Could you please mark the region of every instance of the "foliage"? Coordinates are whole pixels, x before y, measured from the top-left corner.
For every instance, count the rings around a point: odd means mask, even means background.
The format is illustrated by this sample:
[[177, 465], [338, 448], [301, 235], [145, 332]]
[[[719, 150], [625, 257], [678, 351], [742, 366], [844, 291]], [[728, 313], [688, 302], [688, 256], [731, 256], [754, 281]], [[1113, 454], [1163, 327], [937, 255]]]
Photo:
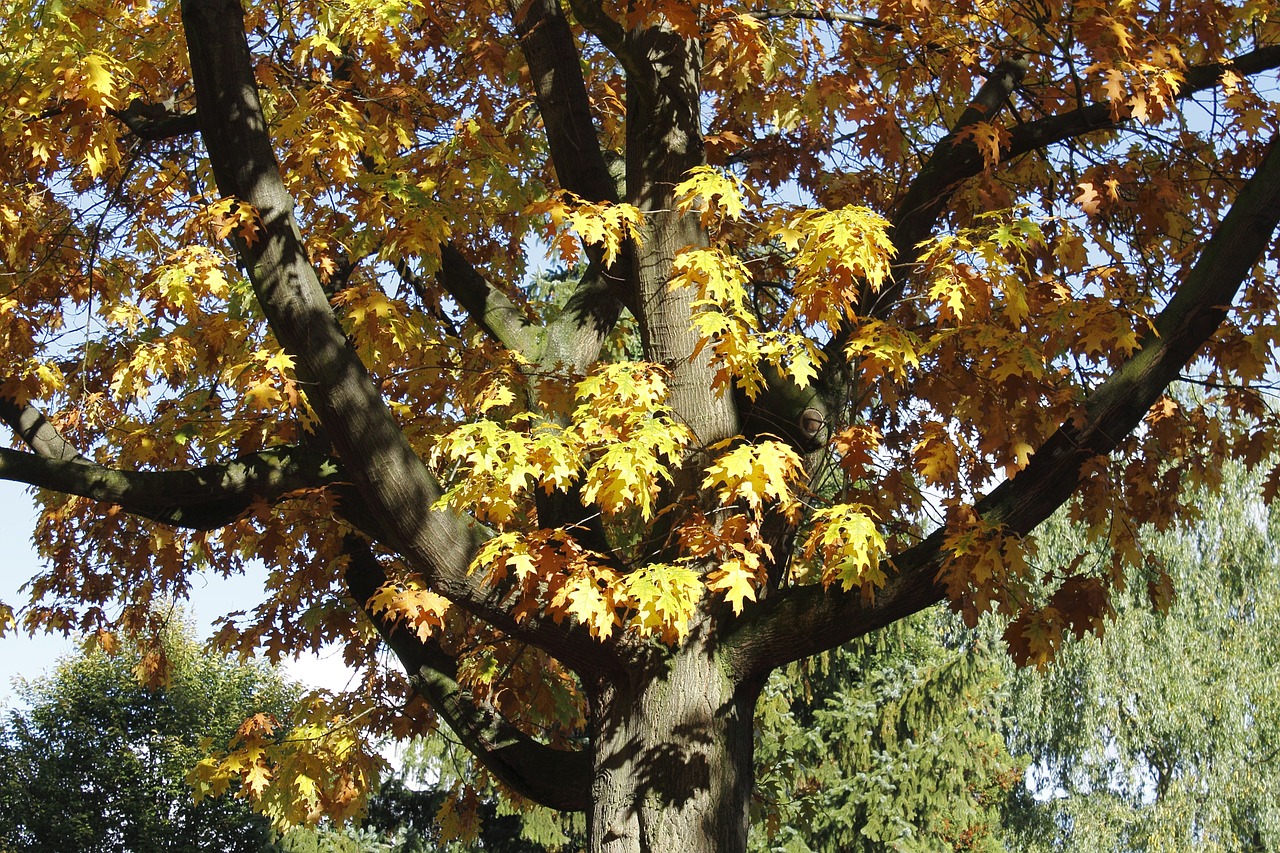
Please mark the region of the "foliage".
[[195, 804], [184, 779], [200, 754], [203, 739], [227, 739], [244, 717], [254, 712], [287, 714], [292, 692], [270, 669], [205, 653], [184, 628], [174, 627], [165, 634], [163, 648], [170, 662], [167, 685], [148, 690], [137, 680], [144, 655], [129, 645], [109, 653], [105, 642], [61, 662], [52, 676], [20, 685], [21, 706], [6, 712], [0, 727], [0, 761], [6, 769], [0, 781], [0, 846], [11, 851], [66, 851], [138, 853], [173, 849], [248, 853], [275, 850], [268, 821], [254, 814], [245, 801], [222, 796]]
[[[1020, 675], [1013, 691], [1011, 744], [1032, 757], [1028, 783], [1038, 800], [1024, 801], [1012, 816], [1011, 847], [1026, 851], [1097, 850], [1263, 851], [1280, 845], [1280, 768], [1274, 751], [1280, 734], [1280, 695], [1271, 650], [1280, 622], [1280, 514], [1258, 501], [1259, 480], [1232, 468], [1219, 491], [1201, 492], [1201, 518], [1183, 530], [1141, 537], [1145, 556], [1167, 570], [1178, 593], [1165, 615], [1154, 613], [1143, 589], [1117, 597], [1118, 618], [1103, 638], [1069, 642], [1043, 678]], [[1079, 532], [1058, 525], [1046, 547], [1062, 557], [1085, 547]]]
[[[21, 0], [0, 10], [0, 412], [17, 446], [0, 449], [0, 476], [43, 488], [37, 539], [48, 563], [18, 613], [26, 630], [158, 632], [152, 602], [186, 595], [192, 571], [240, 572], [254, 558], [270, 567], [262, 601], [222, 624], [222, 648], [279, 657], [336, 643], [365, 674], [351, 693], [311, 704], [306, 740], [278, 742], [267, 720], [250, 720], [196, 774], [203, 793], [235, 781], [281, 823], [357, 813], [376, 764], [372, 742], [449, 727], [503, 787], [552, 808], [588, 811], [588, 847], [744, 849], [754, 703], [770, 671], [868, 634], [945, 598], [970, 627], [991, 611], [1009, 619], [1008, 646], [1015, 660], [1047, 668], [1066, 636], [1102, 631], [1116, 594], [1148, 584], [1166, 601], [1171, 581], [1145, 561], [1130, 518], [1165, 528], [1186, 509], [1185, 488], [1214, 482], [1228, 455], [1261, 465], [1277, 447], [1280, 422], [1260, 391], [1276, 370], [1280, 21], [1265, 1], [979, 3], [974, 0], [772, 5], [686, 0], [449, 0], [325, 0], [243, 5], [235, 0]], [[1041, 589], [1033, 530], [1064, 503], [1110, 560], [1073, 563]], [[535, 275], [546, 254], [577, 271], [553, 297]], [[1166, 389], [1183, 378], [1213, 393], [1175, 399]], [[167, 678], [159, 654], [143, 657], [151, 682]]]
[[477, 848], [498, 853], [552, 853], [582, 849], [585, 832], [580, 816], [561, 814], [525, 801], [512, 800], [490, 781], [471, 753], [446, 738], [432, 737], [413, 740], [401, 756], [399, 772], [384, 779], [370, 802], [366, 827], [396, 838], [396, 853], [415, 853], [438, 850], [450, 853], [464, 853]]
[[760, 703], [753, 850], [810, 851], [1000, 851], [1002, 806], [1022, 777], [1023, 763], [1013, 758], [1005, 748], [1003, 715], [1010, 699], [999, 652], [982, 640], [949, 647], [958, 637], [955, 618], [933, 611], [903, 621], [871, 637], [775, 674]]

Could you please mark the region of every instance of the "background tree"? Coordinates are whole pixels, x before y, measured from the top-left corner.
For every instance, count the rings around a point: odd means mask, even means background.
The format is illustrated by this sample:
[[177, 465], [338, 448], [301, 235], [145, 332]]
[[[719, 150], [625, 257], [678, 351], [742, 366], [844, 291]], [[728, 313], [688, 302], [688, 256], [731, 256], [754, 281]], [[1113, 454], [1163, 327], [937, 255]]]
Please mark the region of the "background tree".
[[[1015, 658], [1043, 665], [1066, 633], [1097, 630], [1122, 579], [1167, 597], [1168, 579], [1144, 567], [1128, 518], [1165, 524], [1180, 511], [1180, 486], [1207, 478], [1229, 452], [1260, 460], [1275, 446], [1275, 417], [1246, 387], [1274, 369], [1276, 229], [1280, 204], [1275, 82], [1280, 36], [1269, 4], [941, 3], [771, 7], [677, 0], [412, 4], [398, 0], [314, 0], [244, 9], [234, 0], [147, 2], [10, 3], [0, 19], [0, 167], [3, 171], [0, 414], [24, 447], [0, 451], [0, 476], [48, 489], [38, 535], [50, 569], [33, 583], [27, 627], [149, 630], [154, 596], [183, 596], [192, 570], [238, 571], [254, 555], [272, 567], [261, 605], [226, 623], [220, 642], [277, 656], [337, 641], [369, 670], [358, 691], [311, 715], [306, 749], [273, 743], [268, 726], [252, 726], [196, 774], [200, 792], [216, 792], [234, 776], [281, 821], [353, 812], [376, 763], [360, 739], [448, 725], [503, 786], [554, 809], [585, 810], [591, 851], [744, 850], [752, 785], [753, 709], [770, 671], [860, 637], [947, 598], [971, 625], [988, 609], [1007, 615]], [[1107, 541], [1115, 562], [1074, 564], [1038, 599], [1023, 538], [1071, 496], [1091, 539]], [[587, 271], [551, 312], [525, 283], [533, 240]], [[1164, 389], [1188, 370], [1217, 393], [1201, 405], [1175, 402]], [[639, 360], [619, 355], [628, 313], [639, 333]], [[1234, 437], [1219, 424], [1240, 416], [1253, 428]], [[384, 642], [402, 668], [381, 666]]]
[[229, 851], [255, 853], [276, 849], [268, 819], [254, 813], [247, 802], [227, 795], [195, 804], [185, 778], [202, 753], [201, 742], [210, 737], [225, 742], [249, 715], [272, 712], [285, 720], [295, 697], [293, 689], [266, 667], [206, 654], [185, 628], [175, 627], [164, 634], [162, 648], [169, 661], [167, 684], [151, 690], [139, 683], [144, 654], [127, 645], [111, 655], [103, 650], [112, 640], [61, 662], [51, 677], [22, 683], [18, 695], [22, 704], [4, 714], [0, 729], [0, 844], [6, 851], [58, 851], [68, 853], [158, 853], [162, 851]]
[[757, 766], [752, 849], [796, 851], [1001, 851], [1002, 809], [1012, 789], [1021, 784], [1024, 763], [1009, 755], [1004, 742], [1004, 714], [1009, 702], [1001, 652], [993, 649], [986, 638], [965, 638], [955, 617], [933, 610], [898, 623], [846, 647], [776, 673], [764, 691], [758, 711]]
[[[1265, 851], [1280, 845], [1280, 768], [1276, 747], [1280, 739], [1280, 692], [1271, 650], [1280, 619], [1280, 514], [1259, 501], [1259, 481], [1231, 468], [1219, 491], [1201, 493], [1199, 521], [1183, 531], [1141, 537], [1147, 558], [1166, 567], [1179, 594], [1166, 615], [1153, 614], [1143, 595], [1130, 592], [1115, 598], [1118, 616], [1104, 638], [1068, 643], [1044, 677], [1020, 676], [1012, 693], [1010, 747], [1032, 758], [1029, 786], [1040, 798], [1023, 797], [1010, 818], [1010, 850], [1103, 850]], [[1065, 555], [1089, 550], [1078, 531], [1055, 524], [1043, 551]]]

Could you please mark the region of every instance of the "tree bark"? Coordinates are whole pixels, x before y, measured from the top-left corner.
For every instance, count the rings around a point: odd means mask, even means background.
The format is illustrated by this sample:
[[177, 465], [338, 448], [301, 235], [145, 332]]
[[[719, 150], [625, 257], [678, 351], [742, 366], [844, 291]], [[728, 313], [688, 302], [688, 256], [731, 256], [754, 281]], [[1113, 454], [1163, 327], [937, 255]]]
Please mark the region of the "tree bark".
[[593, 853], [729, 853], [746, 850], [749, 800], [752, 788], [753, 712], [763, 680], [738, 678], [705, 634], [695, 633], [676, 651], [622, 681], [602, 681], [590, 688], [593, 771], [588, 827], [588, 849]]

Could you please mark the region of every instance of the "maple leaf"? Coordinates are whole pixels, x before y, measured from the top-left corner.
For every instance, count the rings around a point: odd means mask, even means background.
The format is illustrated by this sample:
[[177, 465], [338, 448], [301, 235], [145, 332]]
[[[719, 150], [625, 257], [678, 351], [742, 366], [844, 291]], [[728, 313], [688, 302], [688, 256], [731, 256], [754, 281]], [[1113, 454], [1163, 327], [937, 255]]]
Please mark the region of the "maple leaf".
[[1004, 638], [1009, 647], [1011, 656], [1018, 665], [1033, 665], [1042, 672], [1052, 660], [1062, 641], [1062, 628], [1059, 615], [1051, 606], [1043, 609], [1024, 612], [1009, 623], [1005, 631]]
[[1155, 611], [1166, 615], [1176, 598], [1176, 591], [1171, 577], [1166, 571], [1162, 570], [1157, 573], [1156, 579], [1148, 582], [1148, 597]]
[[779, 441], [770, 439], [754, 444], [741, 444], [722, 453], [707, 470], [702, 484], [704, 489], [715, 490], [724, 505], [741, 500], [754, 511], [759, 512], [766, 502], [776, 503], [783, 512], [792, 515], [798, 511], [798, 503], [794, 498], [791, 484], [797, 481], [803, 471], [803, 462], [792, 448]]
[[703, 227], [708, 227], [718, 219], [739, 220], [744, 210], [743, 198], [747, 193], [741, 181], [731, 174], [726, 174], [710, 166], [699, 166], [689, 171], [684, 181], [676, 185], [674, 192], [678, 210], [686, 212], [694, 208], [698, 200], [702, 199], [704, 204], [698, 213]]
[[246, 789], [252, 796], [261, 797], [272, 777], [270, 770], [264, 765], [255, 763], [247, 768], [242, 777], [242, 781]]
[[959, 469], [959, 459], [955, 444], [942, 425], [935, 422], [924, 425], [920, 431], [923, 435], [912, 448], [917, 468], [929, 483], [940, 485], [953, 481]]
[[883, 586], [888, 578], [880, 565], [887, 550], [885, 541], [875, 526], [875, 516], [867, 506], [856, 504], [846, 504], [821, 509], [813, 515], [813, 527], [803, 546], [803, 553], [809, 558], [821, 555], [821, 576], [825, 586], [838, 582], [843, 590], [860, 587], [869, 600], [875, 589]]
[[1002, 146], [1007, 146], [1010, 137], [1008, 131], [1000, 125], [991, 122], [979, 121], [963, 129], [957, 137], [957, 141], [969, 141], [976, 147], [987, 169], [1000, 162], [1000, 154]]
[[1072, 202], [1078, 206], [1087, 214], [1092, 216], [1099, 212], [1101, 205], [1101, 198], [1093, 182], [1081, 182], [1078, 186], [1081, 192]]
[[706, 576], [707, 587], [713, 591], [722, 592], [736, 614], [741, 614], [745, 601], [756, 601], [756, 586], [759, 582], [756, 571], [743, 560], [729, 560]]

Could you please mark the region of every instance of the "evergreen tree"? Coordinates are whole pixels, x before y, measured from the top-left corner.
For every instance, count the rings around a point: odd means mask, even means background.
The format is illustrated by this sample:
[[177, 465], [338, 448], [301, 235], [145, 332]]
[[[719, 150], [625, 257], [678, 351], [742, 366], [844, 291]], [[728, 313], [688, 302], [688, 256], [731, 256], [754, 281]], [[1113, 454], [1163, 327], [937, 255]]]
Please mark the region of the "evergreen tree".
[[751, 847], [757, 851], [1003, 851], [998, 841], [1001, 805], [1021, 777], [1021, 766], [1004, 747], [1001, 715], [1008, 702], [1001, 653], [983, 636], [957, 633], [958, 619], [937, 609], [900, 622], [873, 636], [777, 674], [766, 688], [757, 712], [757, 782]]

